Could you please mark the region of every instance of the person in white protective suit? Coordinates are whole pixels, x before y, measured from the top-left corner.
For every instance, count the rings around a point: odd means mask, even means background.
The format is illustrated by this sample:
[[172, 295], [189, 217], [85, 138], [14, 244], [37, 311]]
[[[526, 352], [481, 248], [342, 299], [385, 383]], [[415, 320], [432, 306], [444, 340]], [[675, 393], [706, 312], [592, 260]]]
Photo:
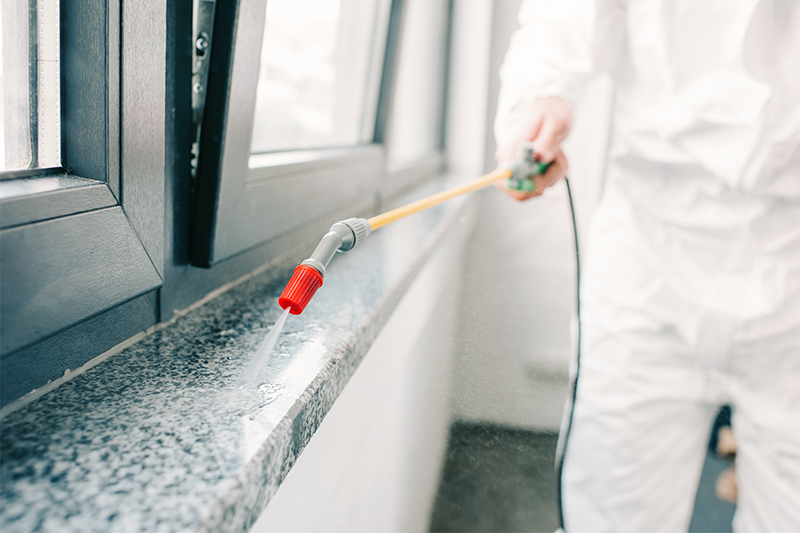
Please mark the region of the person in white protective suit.
[[513, 159], [519, 141], [532, 140], [541, 159], [555, 162], [532, 193], [506, 191], [520, 200], [535, 196], [564, 176], [567, 162], [559, 146], [569, 132], [573, 109], [584, 83], [596, 71], [608, 71], [616, 82], [613, 122], [605, 189], [591, 223], [581, 290], [582, 326], [580, 365], [561, 474], [564, 529], [569, 533], [687, 531], [712, 421], [720, 404], [731, 403], [737, 446], [738, 501], [734, 531], [800, 532], [800, 0], [528, 0], [520, 12], [521, 29], [514, 34], [501, 73], [502, 84], [495, 126], [500, 164]]

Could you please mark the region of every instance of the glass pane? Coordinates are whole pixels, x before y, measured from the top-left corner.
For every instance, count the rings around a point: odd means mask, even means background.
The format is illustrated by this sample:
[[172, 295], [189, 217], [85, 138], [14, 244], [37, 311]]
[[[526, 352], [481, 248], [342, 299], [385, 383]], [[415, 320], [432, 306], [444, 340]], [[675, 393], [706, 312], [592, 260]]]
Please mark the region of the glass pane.
[[60, 166], [60, 117], [59, 0], [32, 0], [13, 2], [4, 1], [0, 10], [0, 25], [2, 33], [0, 40], [0, 154], [0, 170], [14, 170]]
[[268, 0], [251, 149], [253, 153], [295, 149], [356, 145], [371, 138], [369, 125], [374, 118], [375, 107], [366, 103], [374, 101], [371, 94], [374, 79], [373, 54], [383, 52], [383, 43], [378, 30], [386, 11], [381, 2], [374, 0]]
[[448, 0], [406, 0], [404, 25], [399, 54], [399, 60], [392, 115], [387, 139], [389, 160], [394, 163], [414, 160], [429, 154], [440, 148], [444, 80]]

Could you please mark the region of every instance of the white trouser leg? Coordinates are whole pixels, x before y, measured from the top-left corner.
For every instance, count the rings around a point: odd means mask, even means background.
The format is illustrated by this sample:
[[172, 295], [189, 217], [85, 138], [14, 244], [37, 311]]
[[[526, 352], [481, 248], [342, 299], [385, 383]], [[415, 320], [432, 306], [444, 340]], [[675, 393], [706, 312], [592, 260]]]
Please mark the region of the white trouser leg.
[[733, 426], [737, 444], [736, 470], [738, 489], [737, 511], [734, 520], [734, 533], [787, 533], [800, 531], [800, 445], [797, 434], [790, 435], [785, 431], [769, 431], [757, 422], [734, 413]]
[[758, 320], [746, 321], [739, 329], [731, 366], [731, 395], [734, 408], [732, 426], [737, 442], [736, 469], [739, 493], [733, 530], [738, 533], [776, 532], [800, 532], [800, 291], [775, 312]]
[[596, 409], [582, 410], [584, 397], [578, 401], [572, 433], [569, 440], [563, 476], [563, 499], [565, 528], [568, 533], [595, 532], [674, 532], [687, 531], [706, 449], [710, 425], [716, 412], [715, 407], [657, 400], [641, 401], [638, 406], [628, 405], [624, 416]]
[[[600, 341], [586, 343], [590, 348], [584, 353], [572, 428], [567, 446], [563, 476], [563, 501], [566, 531], [570, 533], [591, 532], [674, 532], [687, 530], [708, 440], [710, 427], [717, 410], [717, 404], [705, 401], [692, 393], [699, 390], [704, 379], [702, 368], [682, 368], [672, 355], [680, 350], [678, 340], [666, 338], [663, 332], [641, 332], [617, 335]], [[625, 360], [620, 366], [615, 365], [618, 359]]]
[[681, 301], [672, 289], [657, 257], [650, 252], [624, 202], [606, 198], [593, 224], [582, 292], [583, 316], [583, 341], [576, 404], [565, 457], [562, 497], [566, 533], [687, 531], [706, 448], [709, 431], [721, 397], [713, 392], [721, 390], [710, 383], [707, 360], [697, 356], [698, 337], [722, 338], [730, 331], [724, 327], [702, 327], [713, 323], [699, 310]]

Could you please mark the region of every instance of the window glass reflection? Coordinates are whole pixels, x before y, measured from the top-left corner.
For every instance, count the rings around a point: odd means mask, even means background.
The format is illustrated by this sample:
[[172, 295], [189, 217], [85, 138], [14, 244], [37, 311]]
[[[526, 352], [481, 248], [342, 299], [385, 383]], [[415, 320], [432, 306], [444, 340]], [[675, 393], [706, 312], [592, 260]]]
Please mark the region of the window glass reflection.
[[60, 113], [59, 0], [32, 0], [28, 2], [3, 2], [0, 11], [0, 170], [14, 170], [60, 166]]
[[371, 101], [372, 55], [378, 51], [376, 45], [380, 40], [376, 39], [381, 3], [371, 0], [269, 0], [267, 7], [251, 149], [253, 153], [295, 149], [355, 145], [369, 139], [374, 112], [366, 103]]
[[396, 90], [394, 96], [394, 107], [390, 124], [388, 155], [391, 162], [396, 163], [409, 162], [429, 154], [440, 148], [445, 59], [448, 4], [447, 0], [407, 0], [405, 18], [400, 48]]

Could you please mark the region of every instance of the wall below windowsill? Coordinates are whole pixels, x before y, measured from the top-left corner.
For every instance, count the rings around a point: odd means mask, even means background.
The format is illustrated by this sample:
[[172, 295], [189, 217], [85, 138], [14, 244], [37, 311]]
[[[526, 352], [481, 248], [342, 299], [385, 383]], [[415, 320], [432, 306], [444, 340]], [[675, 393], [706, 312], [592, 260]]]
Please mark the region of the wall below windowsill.
[[[289, 273], [269, 271], [238, 286], [2, 419], [0, 439], [0, 528], [4, 531], [243, 531], [253, 523], [277, 489], [355, 371], [401, 299], [446, 234], [475, 220], [471, 200], [459, 199], [414, 216], [376, 232], [360, 249], [334, 258], [323, 286], [303, 315], [288, 320], [259, 387], [242, 387], [237, 381], [253, 353], [281, 312], [275, 301]], [[444, 177], [397, 201], [401, 204], [445, 187]]]

